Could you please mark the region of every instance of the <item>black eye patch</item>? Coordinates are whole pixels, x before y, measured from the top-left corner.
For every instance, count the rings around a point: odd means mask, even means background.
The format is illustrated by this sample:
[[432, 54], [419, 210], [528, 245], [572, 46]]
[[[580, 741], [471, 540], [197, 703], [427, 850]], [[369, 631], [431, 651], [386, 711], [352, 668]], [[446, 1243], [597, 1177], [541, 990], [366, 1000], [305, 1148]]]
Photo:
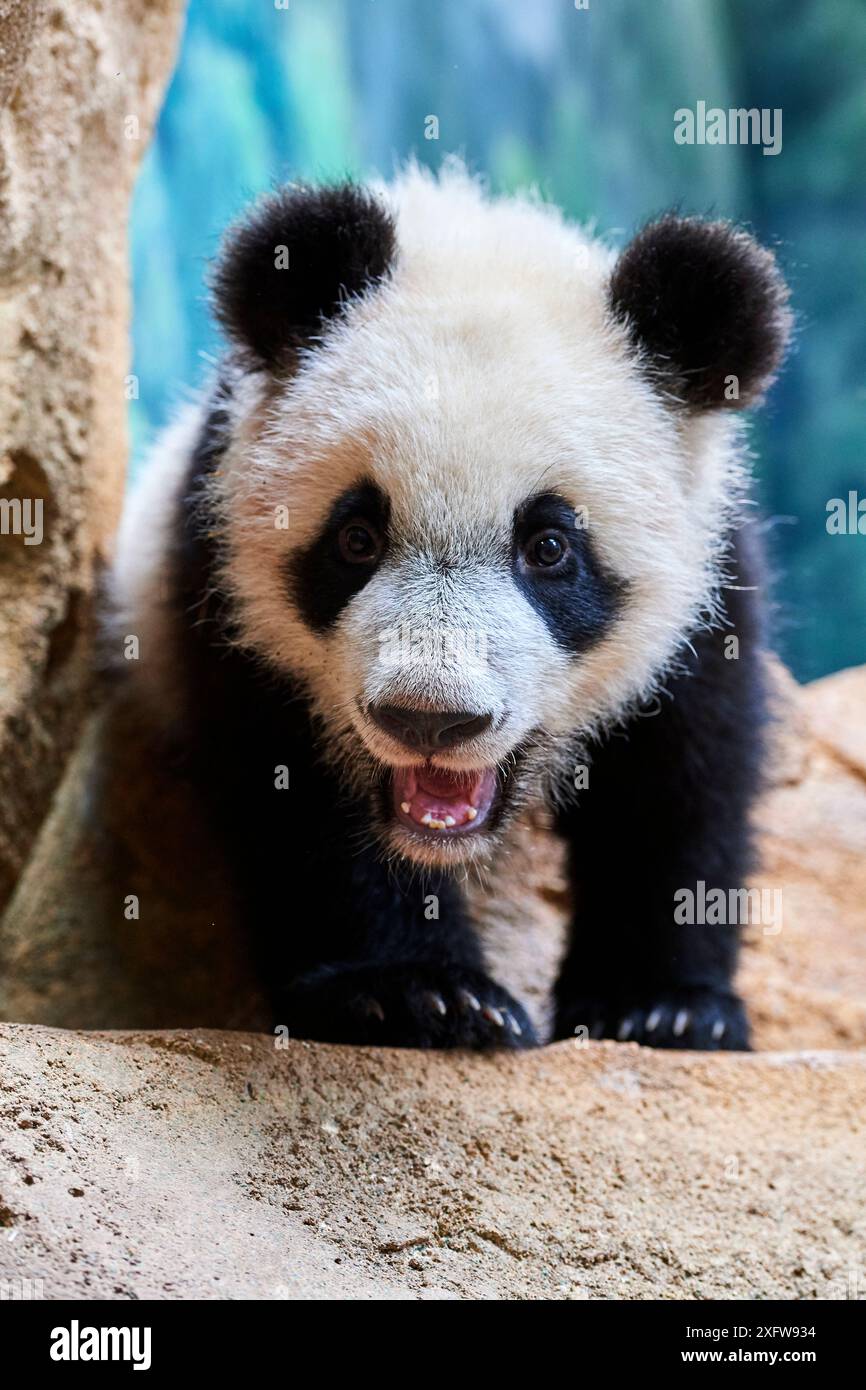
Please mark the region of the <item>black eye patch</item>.
[[[529, 497], [515, 512], [513, 525], [512, 570], [518, 588], [545, 623], [557, 644], [569, 652], [576, 654], [586, 650], [600, 639], [618, 615], [625, 597], [627, 583], [606, 572], [595, 554], [588, 529], [565, 499], [554, 492]], [[562, 554], [552, 563], [543, 563], [558, 555], [558, 549], [546, 541], [556, 536], [562, 543]]]
[[[352, 597], [363, 589], [374, 573], [386, 545], [389, 510], [387, 498], [376, 485], [369, 481], [363, 481], [341, 495], [334, 504], [324, 524], [315, 538], [305, 549], [292, 555], [287, 562], [287, 577], [290, 593], [304, 621], [314, 632], [325, 632], [333, 625]], [[381, 540], [381, 549], [375, 561], [368, 564], [348, 562], [341, 550], [340, 535], [346, 526], [363, 521]]]

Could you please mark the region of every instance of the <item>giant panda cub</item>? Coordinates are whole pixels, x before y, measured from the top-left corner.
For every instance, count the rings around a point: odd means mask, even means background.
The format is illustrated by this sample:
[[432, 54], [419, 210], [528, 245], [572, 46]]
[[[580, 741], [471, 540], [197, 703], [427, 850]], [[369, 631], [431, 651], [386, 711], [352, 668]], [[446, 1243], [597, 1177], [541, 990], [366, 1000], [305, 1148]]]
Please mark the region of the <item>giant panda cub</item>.
[[164, 437], [123, 520], [114, 580], [122, 626], [142, 641], [136, 676], [146, 708], [186, 763], [219, 835], [278, 1021], [301, 1037], [348, 1043], [427, 1047], [526, 1048], [538, 1040], [525, 1006], [490, 975], [466, 903], [468, 880], [509, 875], [509, 840], [525, 807], [546, 805], [567, 848], [575, 909], [555, 991], [554, 1037], [586, 1033], [671, 1048], [746, 1049], [748, 1021], [732, 985], [738, 927], [681, 924], [674, 903], [679, 889], [737, 889], [750, 869], [750, 808], [760, 784], [764, 714], [759, 586], [747, 517], [743, 429], [738, 412], [761, 397], [779, 366], [790, 328], [786, 290], [771, 254], [730, 224], [666, 215], [644, 227], [618, 256], [536, 199], [493, 199], [459, 167], [435, 177], [412, 167], [389, 186], [287, 186], [260, 201], [228, 234], [213, 276], [215, 310], [230, 345], [211, 389]]

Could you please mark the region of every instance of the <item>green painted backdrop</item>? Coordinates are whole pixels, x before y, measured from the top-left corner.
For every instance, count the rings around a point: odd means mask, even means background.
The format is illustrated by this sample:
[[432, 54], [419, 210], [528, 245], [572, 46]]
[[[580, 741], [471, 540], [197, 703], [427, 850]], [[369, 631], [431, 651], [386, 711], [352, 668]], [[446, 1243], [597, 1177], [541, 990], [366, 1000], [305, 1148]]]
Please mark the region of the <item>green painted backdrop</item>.
[[[202, 277], [224, 225], [252, 195], [282, 178], [387, 172], [410, 152], [435, 167], [446, 152], [458, 150], [500, 190], [535, 183], [570, 214], [621, 240], [650, 215], [670, 206], [742, 219], [777, 250], [793, 289], [799, 324], [795, 354], [753, 431], [775, 581], [778, 645], [803, 680], [866, 659], [866, 535], [831, 536], [826, 531], [827, 501], [853, 490], [866, 498], [866, 2], [855, 0], [589, 0], [589, 9], [561, 0], [192, 0], [179, 65], [140, 178], [133, 210], [134, 364], [141, 394], [131, 407], [136, 460], [187, 389], [199, 382], [218, 343], [208, 322]], [[673, 141], [674, 110], [702, 100], [713, 106], [782, 108], [784, 148], [773, 158], [750, 146], [679, 146]], [[439, 140], [425, 140], [425, 118], [438, 117]]]

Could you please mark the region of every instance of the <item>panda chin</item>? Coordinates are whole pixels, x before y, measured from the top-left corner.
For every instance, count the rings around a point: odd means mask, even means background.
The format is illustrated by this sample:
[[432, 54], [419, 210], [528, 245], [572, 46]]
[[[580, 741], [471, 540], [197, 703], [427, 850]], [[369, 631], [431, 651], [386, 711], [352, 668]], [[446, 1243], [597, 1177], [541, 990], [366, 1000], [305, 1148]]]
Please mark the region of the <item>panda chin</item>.
[[477, 834], [483, 830], [499, 796], [496, 770], [490, 767], [470, 771], [449, 769], [427, 764], [395, 769], [391, 785], [392, 811], [397, 822], [415, 833], [431, 839], [455, 839]]

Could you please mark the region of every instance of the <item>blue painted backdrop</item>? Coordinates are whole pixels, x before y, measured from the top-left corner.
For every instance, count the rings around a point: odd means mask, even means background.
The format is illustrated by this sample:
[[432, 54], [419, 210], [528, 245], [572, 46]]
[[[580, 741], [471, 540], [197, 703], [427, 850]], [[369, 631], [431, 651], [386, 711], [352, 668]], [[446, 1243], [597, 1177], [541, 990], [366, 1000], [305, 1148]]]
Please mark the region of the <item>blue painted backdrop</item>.
[[[154, 141], [142, 168], [133, 209], [134, 361], [141, 397], [131, 405], [135, 460], [218, 346], [209, 322], [202, 278], [225, 224], [249, 198], [279, 178], [386, 172], [410, 152], [436, 166], [445, 152], [459, 150], [501, 190], [533, 182], [574, 216], [622, 237], [650, 215], [671, 205], [743, 219], [778, 250], [793, 290], [800, 323], [796, 354], [754, 430], [763, 505], [774, 521], [769, 533], [780, 610], [779, 645], [801, 679], [866, 660], [866, 536], [830, 536], [825, 525], [828, 499], [866, 490], [866, 8], [862, 0], [590, 0], [586, 11], [570, 0], [287, 0], [192, 0], [180, 58]], [[712, 106], [782, 108], [783, 152], [768, 158], [757, 147], [676, 145], [673, 112], [700, 100]], [[425, 117], [438, 116], [439, 141], [425, 139]]]

